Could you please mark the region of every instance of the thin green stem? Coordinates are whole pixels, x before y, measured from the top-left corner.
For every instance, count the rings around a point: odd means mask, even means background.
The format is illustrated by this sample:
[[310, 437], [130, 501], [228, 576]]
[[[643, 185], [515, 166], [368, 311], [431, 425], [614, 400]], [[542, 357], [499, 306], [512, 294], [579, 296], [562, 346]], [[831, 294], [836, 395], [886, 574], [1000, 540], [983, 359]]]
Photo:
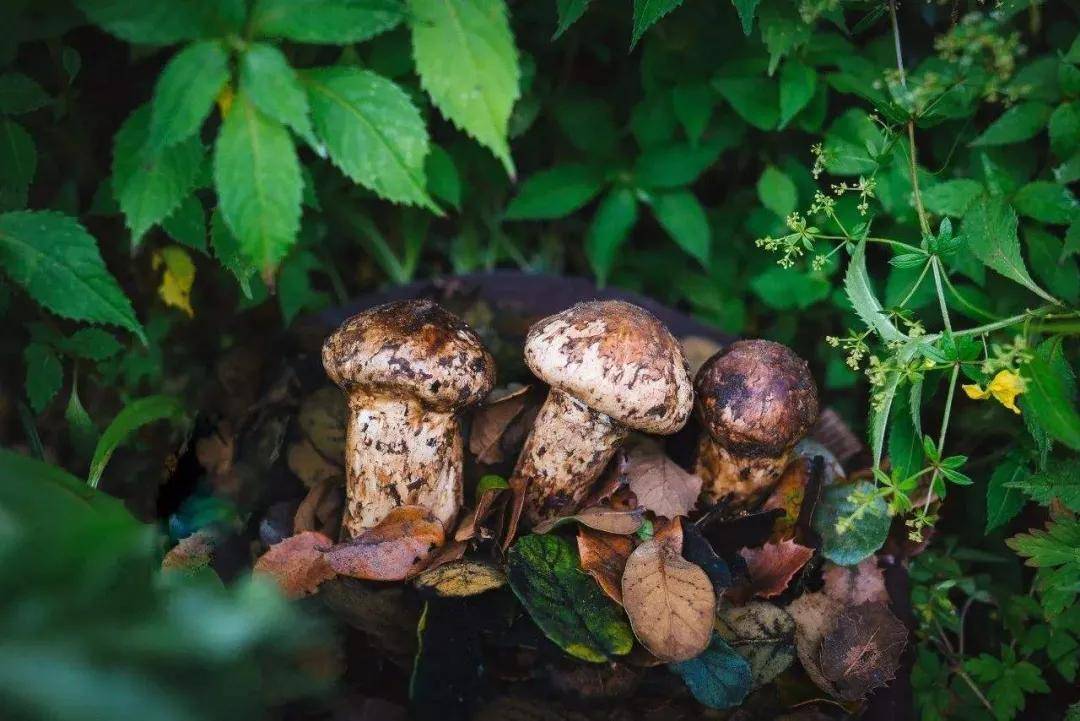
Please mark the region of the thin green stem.
[[[907, 131], [909, 151], [909, 170], [911, 178], [913, 194], [921, 230], [924, 237], [930, 236], [930, 227], [927, 215], [922, 200], [918, 177], [917, 156], [914, 129], [914, 119], [910, 119], [907, 123]], [[901, 84], [906, 90], [906, 74], [903, 61], [900, 35], [896, 11], [895, 0], [890, 0], [889, 6], [899, 78]]]
[[960, 303], [974, 313], [988, 319], [997, 320], [1000, 318], [992, 313], [976, 306], [966, 299], [955, 286], [950, 279], [947, 273], [942, 273], [942, 280], [946, 287], [957, 300]]
[[921, 285], [932, 263], [928, 262], [924, 264], [921, 272], [917, 278], [914, 284], [904, 297], [898, 304], [899, 307], [903, 307], [910, 300]]
[[940, 261], [938, 256], [932, 257], [929, 265], [932, 266], [936, 292], [945, 329], [948, 333], [952, 334], [952, 328], [942, 284], [941, 277], [943, 273], [940, 267]]
[[[918, 246], [890, 239], [869, 236], [864, 239], [868, 242], [884, 244], [903, 249], [911, 253], [925, 255], [929, 255], [928, 251]], [[832, 235], [815, 234], [814, 238], [829, 240], [852, 241], [852, 237]]]

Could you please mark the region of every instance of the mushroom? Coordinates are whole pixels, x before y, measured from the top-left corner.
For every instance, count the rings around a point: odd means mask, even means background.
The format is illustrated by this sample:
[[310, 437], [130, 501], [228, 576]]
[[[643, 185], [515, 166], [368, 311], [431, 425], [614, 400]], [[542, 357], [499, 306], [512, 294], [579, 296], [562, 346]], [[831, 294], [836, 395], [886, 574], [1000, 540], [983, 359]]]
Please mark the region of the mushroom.
[[698, 415], [705, 428], [700, 440], [696, 472], [703, 480], [703, 497], [714, 504], [726, 496], [734, 508], [745, 508], [769, 492], [778, 481], [794, 455], [793, 448], [803, 438], [818, 416], [817, 389], [806, 362], [784, 345], [766, 340], [746, 340], [733, 343], [712, 357], [700, 370], [694, 380]]
[[643, 309], [622, 301], [583, 302], [532, 325], [525, 344], [525, 361], [534, 374], [551, 387], [518, 460], [510, 485], [524, 491], [525, 521], [532, 526], [545, 519], [576, 512], [620, 443], [634, 430], [655, 434], [671, 434], [682, 428], [692, 410], [693, 392], [685, 358], [677, 341], [659, 320]]
[[461, 507], [463, 446], [457, 418], [460, 410], [483, 399], [494, 385], [494, 361], [476, 334], [463, 321], [427, 299], [387, 303], [351, 317], [325, 340], [322, 351], [323, 365], [329, 377], [349, 396], [345, 447], [346, 465], [346, 505], [342, 531], [348, 539], [377, 524], [394, 508], [409, 505], [425, 506], [449, 530]]

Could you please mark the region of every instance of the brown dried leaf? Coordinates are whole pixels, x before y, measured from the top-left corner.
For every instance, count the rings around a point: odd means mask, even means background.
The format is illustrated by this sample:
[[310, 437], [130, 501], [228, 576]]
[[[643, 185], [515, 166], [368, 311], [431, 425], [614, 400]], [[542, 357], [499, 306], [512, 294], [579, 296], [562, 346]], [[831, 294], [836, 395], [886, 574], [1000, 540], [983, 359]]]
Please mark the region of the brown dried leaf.
[[311, 488], [296, 510], [293, 522], [293, 533], [312, 530], [321, 532], [330, 537], [336, 537], [340, 528], [344, 498], [343, 488], [333, 481], [324, 481]]
[[786, 611], [769, 602], [753, 601], [744, 606], [735, 606], [722, 602], [718, 606], [715, 630], [732, 648], [746, 659], [750, 666], [753, 688], [758, 688], [772, 681], [790, 666], [795, 657], [795, 622]]
[[594, 578], [605, 593], [618, 603], [622, 603], [621, 581], [626, 563], [632, 551], [632, 540], [625, 536], [593, 530], [587, 527], [582, 527], [578, 531], [577, 544], [582, 569]]
[[641, 544], [630, 556], [625, 567], [622, 582], [623, 603], [634, 631], [640, 641], [656, 656], [666, 661], [683, 661], [695, 657], [707, 647], [711, 638], [716, 606], [716, 596], [711, 581], [702, 569], [679, 556], [670, 546], [655, 538]]
[[631, 535], [637, 532], [643, 524], [644, 509], [618, 510], [603, 506], [595, 506], [581, 511], [573, 515], [548, 519], [534, 526], [532, 530], [535, 533], [544, 534], [563, 524], [574, 521], [599, 531], [623, 535]]
[[655, 522], [653, 532], [653, 538], [664, 545], [673, 553], [677, 555], [681, 555], [683, 550], [684, 540], [684, 536], [681, 517], [675, 517], [671, 519], [661, 517]]
[[746, 591], [746, 598], [754, 596], [765, 598], [772, 598], [782, 593], [794, 577], [814, 554], [813, 549], [800, 545], [791, 540], [786, 540], [779, 543], [767, 543], [759, 548], [745, 548], [738, 551], [748, 565], [749, 585]]
[[626, 471], [630, 488], [635, 494], [640, 505], [660, 516], [671, 518], [687, 514], [695, 505], [702, 486], [702, 478], [689, 473], [665, 455], [659, 446], [651, 442], [635, 445], [629, 452], [629, 463]]
[[344, 458], [345, 434], [348, 414], [347, 402], [343, 393], [335, 386], [324, 386], [304, 399], [301, 405], [298, 417], [298, 423], [303, 433], [320, 455], [331, 460]]
[[516, 388], [498, 389], [493, 391], [483, 405], [474, 412], [469, 440], [469, 449], [480, 463], [491, 464], [502, 462], [506, 455], [502, 442], [510, 426], [526, 407], [530, 389], [529, 385]]
[[439, 597], [465, 597], [477, 595], [506, 585], [505, 573], [491, 563], [481, 561], [459, 559], [424, 571], [415, 578], [414, 584], [418, 590], [424, 591]]
[[306, 531], [290, 537], [272, 546], [255, 563], [254, 572], [268, 575], [276, 581], [288, 598], [298, 598], [315, 592], [320, 584], [335, 577], [335, 572], [326, 560], [322, 549], [330, 547], [333, 543], [331, 539], [323, 534], [312, 531]]
[[843, 700], [852, 701], [862, 699], [870, 690], [884, 685], [894, 677], [900, 662], [900, 657], [907, 640], [907, 629], [884, 603], [864, 603], [844, 610], [839, 616], [832, 630], [828, 632], [822, 641], [819, 656], [819, 665], [824, 675], [833, 682]]
[[792, 602], [786, 609], [795, 621], [796, 627], [796, 649], [799, 659], [808, 675], [814, 683], [831, 695], [839, 697], [839, 692], [832, 683], [824, 674], [819, 665], [818, 652], [825, 635], [835, 626], [835, 622], [843, 607], [834, 599], [821, 592], [804, 594]]
[[161, 567], [162, 571], [177, 571], [194, 572], [210, 564], [216, 543], [214, 538], [209, 531], [200, 530], [180, 540], [177, 545], [168, 551], [162, 560]]
[[797, 457], [785, 470], [778, 483], [763, 505], [762, 510], [780, 509], [784, 513], [775, 522], [772, 539], [778, 541], [794, 537], [796, 524], [802, 508], [809, 476], [808, 463]]
[[340, 574], [362, 579], [390, 581], [403, 579], [425, 567], [435, 549], [443, 543], [445, 536], [442, 524], [426, 508], [419, 506], [404, 506], [392, 510], [379, 524], [350, 541], [333, 547], [325, 555], [332, 568]]
[[287, 451], [287, 464], [290, 469], [309, 489], [321, 483], [334, 480], [340, 482], [344, 477], [344, 467], [331, 462], [317, 451], [314, 445], [308, 439], [302, 439], [290, 445]]
[[872, 556], [853, 567], [836, 565], [831, 563], [826, 563], [823, 572], [824, 584], [824, 593], [844, 605], [848, 606], [871, 602], [889, 602], [889, 597], [885, 584], [883, 571], [878, 567], [876, 558]]
[[210, 435], [199, 439], [196, 443], [196, 456], [201, 466], [210, 474], [214, 476], [222, 476], [231, 472], [235, 455], [236, 438], [229, 423], [225, 421]]

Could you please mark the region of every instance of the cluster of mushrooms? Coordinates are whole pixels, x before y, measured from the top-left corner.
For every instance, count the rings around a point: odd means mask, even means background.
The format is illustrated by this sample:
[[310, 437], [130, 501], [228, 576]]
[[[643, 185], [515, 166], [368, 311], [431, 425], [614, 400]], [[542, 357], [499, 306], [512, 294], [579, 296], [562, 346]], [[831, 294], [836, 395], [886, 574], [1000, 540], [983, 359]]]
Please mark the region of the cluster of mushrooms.
[[[642, 308], [622, 301], [584, 302], [535, 323], [528, 333], [523, 354], [530, 370], [551, 388], [517, 461], [510, 483], [517, 495], [522, 524], [529, 526], [578, 511], [611, 458], [632, 431], [667, 436], [682, 429], [695, 406], [703, 428], [695, 471], [703, 479], [702, 498], [711, 504], [724, 500], [736, 509], [754, 504], [775, 486], [818, 414], [817, 392], [806, 363], [783, 345], [763, 340], [737, 341], [707, 360], [691, 384], [688, 363], [679, 343], [659, 320]], [[448, 530], [454, 525], [463, 501], [463, 444], [458, 421], [462, 413], [485, 398], [495, 385], [495, 362], [475, 332], [460, 319], [429, 300], [409, 300], [381, 305], [350, 318], [324, 342], [322, 357], [327, 374], [348, 396], [346, 447], [347, 488], [342, 533], [348, 540], [377, 525], [395, 508], [414, 504], [428, 509]]]

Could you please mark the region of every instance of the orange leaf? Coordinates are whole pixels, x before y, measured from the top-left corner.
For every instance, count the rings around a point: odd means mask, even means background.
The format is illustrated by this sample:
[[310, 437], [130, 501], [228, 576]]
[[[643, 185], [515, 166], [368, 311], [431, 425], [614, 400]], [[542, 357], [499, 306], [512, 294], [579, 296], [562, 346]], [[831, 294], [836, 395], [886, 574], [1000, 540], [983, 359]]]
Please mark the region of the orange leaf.
[[331, 539], [323, 534], [313, 531], [306, 531], [290, 537], [272, 546], [255, 563], [254, 572], [268, 575], [276, 581], [288, 598], [297, 598], [314, 593], [320, 584], [335, 577], [335, 573], [327, 562], [321, 549], [329, 548], [333, 543]]
[[340, 574], [362, 579], [389, 581], [402, 580], [424, 568], [429, 561], [434, 550], [444, 543], [445, 535], [443, 526], [428, 509], [421, 506], [404, 506], [392, 510], [379, 524], [346, 543], [335, 546], [325, 553], [333, 570]]
[[622, 603], [621, 580], [626, 563], [632, 550], [632, 541], [629, 537], [595, 530], [583, 526], [579, 528], [577, 542], [582, 569], [591, 575], [606, 594], [618, 603]]
[[767, 543], [759, 548], [745, 548], [739, 551], [747, 564], [750, 583], [746, 598], [753, 596], [769, 598], [779, 595], [786, 589], [791, 580], [813, 555], [813, 549], [798, 544], [791, 540], [786, 540], [779, 543]]

